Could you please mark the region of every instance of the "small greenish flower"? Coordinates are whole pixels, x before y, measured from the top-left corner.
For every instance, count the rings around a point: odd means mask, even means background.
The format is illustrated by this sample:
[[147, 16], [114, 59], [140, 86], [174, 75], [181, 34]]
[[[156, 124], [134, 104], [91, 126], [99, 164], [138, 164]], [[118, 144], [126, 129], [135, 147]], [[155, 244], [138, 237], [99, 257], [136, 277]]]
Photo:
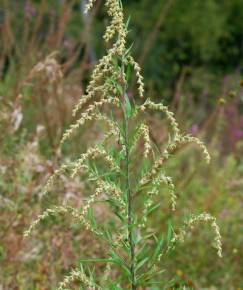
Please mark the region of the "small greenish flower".
[[223, 106], [224, 104], [225, 106], [226, 102], [225, 98], [221, 97], [219, 100], [219, 104]]
[[236, 96], [236, 92], [234, 91], [229, 91], [228, 96], [231, 98], [235, 98]]

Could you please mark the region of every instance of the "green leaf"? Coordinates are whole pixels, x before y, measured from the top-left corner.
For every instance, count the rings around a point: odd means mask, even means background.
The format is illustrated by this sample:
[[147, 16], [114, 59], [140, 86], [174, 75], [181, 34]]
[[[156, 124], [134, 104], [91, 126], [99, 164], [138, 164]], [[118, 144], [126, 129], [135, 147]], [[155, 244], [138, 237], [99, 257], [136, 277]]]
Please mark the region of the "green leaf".
[[123, 89], [121, 85], [117, 83], [116, 82], [116, 87], [122, 97], [123, 94]]
[[127, 94], [125, 94], [125, 112], [127, 117], [130, 118], [132, 115], [132, 109], [131, 104], [129, 98]]
[[139, 250], [138, 250], [136, 254], [138, 259], [142, 259], [147, 253], [146, 248], [147, 244], [145, 242]]
[[112, 250], [110, 250], [109, 254], [112, 258], [113, 261], [122, 268], [129, 279], [131, 279], [131, 274], [129, 269], [126, 264], [125, 260], [122, 258], [116, 253]]
[[128, 55], [133, 47], [134, 43], [132, 43], [130, 47], [126, 50], [125, 55], [125, 57]]
[[121, 150], [118, 154], [118, 156], [117, 161], [120, 162], [121, 160], [125, 160], [125, 155], [123, 150]]
[[[113, 64], [117, 69], [118, 67], [118, 63], [117, 58], [113, 58], [112, 60]], [[112, 76], [111, 78], [110, 76], [109, 79], [113, 80]]]
[[152, 267], [155, 263], [158, 257], [161, 252], [164, 241], [164, 238], [162, 234], [160, 238], [159, 239], [159, 240], [156, 241], [156, 247], [152, 256], [151, 261], [151, 266], [149, 267]]
[[113, 283], [109, 285], [109, 290], [121, 290], [123, 289], [119, 287], [115, 284]]
[[128, 83], [131, 77], [131, 71], [132, 73], [131, 67], [129, 64], [126, 69], [126, 82]]
[[167, 244], [168, 246], [171, 242], [173, 232], [173, 228], [171, 220], [168, 221], [167, 237]]
[[126, 22], [125, 27], [127, 30], [130, 23], [131, 17], [130, 14]]
[[146, 214], [146, 216], [150, 214], [158, 208], [159, 208], [161, 204], [159, 203], [155, 205], [151, 207], [150, 207]]
[[149, 257], [146, 257], [144, 258], [136, 265], [135, 270], [137, 271], [148, 261]]

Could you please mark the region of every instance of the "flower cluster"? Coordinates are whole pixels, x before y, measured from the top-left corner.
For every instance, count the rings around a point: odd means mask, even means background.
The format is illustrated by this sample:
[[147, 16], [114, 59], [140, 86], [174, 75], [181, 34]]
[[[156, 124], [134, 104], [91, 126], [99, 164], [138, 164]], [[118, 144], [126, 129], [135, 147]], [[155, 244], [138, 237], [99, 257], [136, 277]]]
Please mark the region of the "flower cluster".
[[189, 143], [194, 143], [199, 146], [199, 149], [201, 149], [204, 155], [205, 160], [208, 164], [210, 161], [210, 156], [205, 146], [198, 138], [188, 135], [182, 136], [184, 135], [177, 135], [174, 141], [170, 142], [167, 147], [164, 151], [159, 159], [155, 161], [155, 162], [150, 170], [151, 171], [146, 172], [144, 176], [142, 178], [140, 182], [141, 185], [143, 185], [150, 181], [154, 177], [159, 173], [161, 168], [165, 161], [167, 161], [172, 154], [175, 153], [178, 148]]
[[97, 0], [89, 0], [87, 4], [86, 5], [85, 9], [85, 13], [89, 13], [87, 12], [92, 9], [94, 4], [96, 1]]
[[120, 170], [119, 166], [116, 163], [112, 156], [107, 153], [105, 149], [97, 147], [93, 147], [95, 148], [89, 148], [86, 153], [82, 154], [81, 156], [74, 164], [72, 172], [71, 177], [73, 177], [79, 173], [80, 169], [87, 168], [86, 164], [85, 166], [85, 161], [87, 161], [89, 159], [93, 160], [97, 158], [98, 157], [103, 157], [105, 160], [109, 165], [111, 169], [111, 170], [118, 171]]
[[153, 102], [149, 99], [147, 99], [144, 104], [139, 107], [140, 112], [141, 111], [145, 111], [147, 109], [155, 110], [163, 112], [166, 116], [170, 123], [174, 134], [174, 138], [177, 138], [180, 134], [180, 132], [178, 124], [174, 116], [173, 112], [169, 111], [168, 107], [163, 105], [164, 104], [160, 103], [157, 104]]
[[144, 87], [143, 76], [141, 74], [141, 68], [137, 62], [136, 62], [132, 56], [129, 56], [127, 59], [126, 63], [131, 65], [133, 67], [136, 74], [138, 87], [139, 96], [142, 98], [144, 97]]
[[103, 192], [109, 196], [110, 195], [116, 201], [120, 208], [120, 209], [122, 212], [124, 214], [126, 210], [126, 204], [122, 196], [122, 192], [121, 190], [116, 184], [102, 180], [98, 180], [97, 183], [99, 187], [100, 187]]
[[[79, 102], [74, 109], [73, 114], [76, 115], [79, 110], [83, 107], [86, 102], [92, 98], [97, 97], [98, 94], [105, 96], [109, 95], [110, 92], [114, 92], [114, 87], [109, 82], [109, 76], [112, 75], [113, 80], [117, 80], [120, 76], [117, 72], [116, 68], [114, 65], [114, 57], [118, 56], [120, 57], [124, 55], [126, 41], [127, 31], [126, 27], [124, 23], [124, 17], [123, 13], [122, 8], [119, 1], [115, 0], [107, 0], [105, 4], [107, 8], [107, 12], [111, 19], [111, 23], [106, 29], [105, 33], [104, 38], [107, 42], [112, 39], [114, 35], [117, 35], [117, 40], [109, 50], [108, 49], [107, 55], [103, 56], [96, 66], [91, 76], [90, 82], [87, 88], [87, 92], [85, 96], [82, 96]], [[86, 12], [88, 12], [93, 6], [95, 1], [92, 0], [87, 3]]]
[[112, 104], [118, 106], [119, 106], [119, 99], [115, 98], [106, 98], [99, 101], [97, 101], [90, 105], [87, 110], [83, 113], [82, 113], [80, 118], [64, 133], [61, 143], [70, 138], [73, 133], [81, 126], [84, 125], [87, 120], [94, 120], [98, 114], [97, 111], [99, 108], [106, 104]]
[[141, 124], [136, 134], [134, 139], [132, 148], [130, 149], [134, 150], [139, 139], [142, 138], [144, 139], [144, 157], [147, 158], [151, 150], [152, 150], [151, 145], [149, 133], [149, 127], [145, 124]]
[[64, 278], [63, 282], [60, 283], [59, 286], [58, 290], [67, 290], [70, 284], [75, 281], [79, 281], [83, 283], [85, 285], [86, 289], [93, 290], [97, 289], [96, 288], [92, 280], [87, 277], [82, 267], [81, 268], [80, 270], [72, 270], [70, 274]]
[[144, 205], [142, 221], [140, 225], [140, 227], [144, 227], [146, 226], [147, 218], [147, 214], [149, 210], [154, 204], [153, 199], [154, 201], [154, 197], [158, 195], [160, 191], [160, 189], [162, 185], [166, 185], [169, 189], [171, 205], [173, 212], [176, 208], [176, 203], [177, 197], [175, 191], [175, 186], [173, 182], [171, 177], [167, 176], [162, 173], [160, 173], [157, 177], [152, 180], [152, 189], [147, 192], [148, 198]]
[[211, 223], [211, 226], [214, 232], [215, 236], [214, 241], [214, 245], [217, 250], [217, 253], [219, 257], [222, 257], [222, 239], [220, 234], [219, 227], [217, 224], [215, 217], [214, 217], [207, 213], [203, 213], [195, 217], [194, 215], [187, 221], [182, 229], [181, 228], [179, 234], [174, 234], [173, 242], [175, 243], [177, 241], [184, 242], [186, 236], [189, 230], [192, 230], [195, 226], [197, 224], [201, 222]]
[[52, 216], [63, 214], [69, 214], [76, 220], [85, 226], [86, 229], [89, 230], [93, 231], [91, 224], [80, 214], [77, 210], [70, 206], [55, 206], [55, 207], [45, 210], [42, 214], [38, 216], [36, 220], [32, 222], [29, 228], [24, 234], [25, 237], [29, 236], [36, 227], [42, 222]]

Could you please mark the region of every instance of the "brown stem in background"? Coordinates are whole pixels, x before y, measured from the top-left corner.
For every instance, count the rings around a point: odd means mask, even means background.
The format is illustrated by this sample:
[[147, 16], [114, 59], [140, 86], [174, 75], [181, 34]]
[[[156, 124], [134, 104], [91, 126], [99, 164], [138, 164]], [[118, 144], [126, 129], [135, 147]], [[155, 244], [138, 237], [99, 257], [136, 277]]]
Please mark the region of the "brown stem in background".
[[185, 81], [186, 76], [189, 68], [188, 66], [183, 66], [178, 80], [176, 84], [176, 86], [173, 98], [172, 97], [171, 108], [172, 110], [176, 107], [180, 99], [180, 98], [182, 87]]
[[66, 111], [65, 100], [62, 100], [61, 96], [60, 95], [60, 90], [62, 91], [63, 86], [63, 82], [61, 79], [60, 83], [53, 84], [54, 90], [55, 91], [54, 94], [55, 101], [58, 109], [59, 118], [61, 130], [61, 135], [62, 137], [65, 125], [66, 115]]
[[[147, 56], [149, 52], [153, 46], [156, 39], [156, 37], [164, 21], [170, 7], [172, 3], [172, 0], [168, 0], [166, 3], [162, 8], [159, 16], [154, 26], [154, 28], [151, 32], [146, 38], [145, 44], [143, 46], [144, 48], [138, 60], [139, 65], [142, 67]], [[135, 85], [135, 83], [136, 79], [135, 76], [133, 76], [132, 81], [132, 89]]]
[[55, 43], [57, 50], [60, 45], [63, 39], [64, 34], [65, 30], [65, 27], [68, 21], [72, 11], [72, 6], [75, 2], [74, 0], [70, 1], [70, 0], [68, 1], [64, 1], [64, 3], [60, 6], [62, 6], [61, 13], [61, 17], [58, 18], [60, 19], [59, 21], [57, 29], [57, 33]]
[[80, 65], [81, 71], [81, 79], [83, 79], [83, 75], [88, 68], [90, 67], [89, 60], [88, 56], [91, 49], [90, 39], [89, 37], [92, 24], [95, 17], [97, 13], [102, 2], [101, 0], [98, 0], [94, 8], [91, 13], [88, 14], [88, 16], [85, 16], [84, 21], [85, 26], [84, 27], [84, 31], [82, 35], [83, 40], [83, 44], [84, 54], [82, 61]]
[[29, 47], [28, 51], [31, 51], [30, 48], [34, 47], [34, 43], [36, 42], [36, 36], [37, 36], [41, 26], [42, 18], [43, 14], [45, 10], [46, 2], [45, 0], [42, 0], [40, 4], [40, 8], [38, 12], [38, 14], [36, 18], [35, 23], [32, 34], [31, 38], [29, 40]]
[[[48, 113], [46, 109], [46, 101], [43, 94], [45, 93], [45, 90], [44, 90], [39, 94], [38, 99], [40, 100], [41, 110], [41, 117], [43, 121], [47, 134], [51, 148], [54, 148], [54, 144], [53, 133], [50, 125], [51, 123], [49, 119]], [[45, 87], [45, 83], [42, 82], [42, 86]]]
[[215, 125], [220, 114], [221, 108], [220, 100], [220, 96], [219, 96], [216, 101], [216, 105], [214, 109], [212, 111], [207, 117], [200, 129], [199, 136], [208, 131], [209, 127]]
[[156, 37], [164, 21], [170, 7], [172, 3], [172, 0], [168, 0], [165, 5], [163, 5], [162, 9], [156, 23], [155, 23], [153, 31], [149, 34], [144, 45], [144, 48], [139, 58], [138, 64], [139, 63], [141, 67], [142, 66], [149, 52], [153, 46], [154, 43], [156, 39]]

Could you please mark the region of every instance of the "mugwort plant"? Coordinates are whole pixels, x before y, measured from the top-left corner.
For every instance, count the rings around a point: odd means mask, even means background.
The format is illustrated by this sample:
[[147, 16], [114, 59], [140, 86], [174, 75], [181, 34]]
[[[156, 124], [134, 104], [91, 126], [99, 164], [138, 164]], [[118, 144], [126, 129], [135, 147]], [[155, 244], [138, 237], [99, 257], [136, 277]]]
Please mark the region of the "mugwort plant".
[[[196, 225], [202, 222], [208, 223], [215, 233], [214, 242], [218, 255], [222, 256], [221, 236], [215, 218], [208, 213], [192, 216], [176, 232], [170, 225], [167, 234], [148, 231], [148, 224], [151, 214], [159, 214], [160, 204], [158, 200], [162, 188], [166, 188], [168, 193], [172, 211], [176, 210], [177, 197], [172, 177], [165, 174], [165, 165], [169, 158], [181, 147], [189, 143], [195, 143], [202, 152], [205, 161], [209, 164], [210, 158], [209, 154], [203, 143], [198, 139], [182, 132], [172, 112], [163, 103], [155, 103], [150, 99], [145, 97], [144, 84], [140, 66], [134, 59], [132, 55], [132, 47], [127, 48], [126, 41], [129, 21], [125, 22], [121, 0], [106, 0], [105, 4], [108, 16], [112, 19], [106, 28], [104, 39], [110, 46], [106, 55], [101, 58], [94, 69], [85, 95], [80, 100], [72, 112], [77, 119], [64, 134], [62, 140], [62, 144], [76, 134], [79, 128], [88, 122], [102, 122], [106, 128], [101, 141], [80, 155], [78, 159], [63, 165], [50, 177], [42, 192], [43, 197], [48, 194], [55, 182], [62, 174], [66, 174], [73, 178], [78, 175], [90, 185], [94, 185], [93, 191], [84, 202], [81, 208], [76, 208], [68, 204], [54, 206], [44, 211], [30, 226], [24, 236], [29, 236], [34, 229], [43, 221], [51, 216], [62, 215], [69, 215], [86, 230], [91, 232], [97, 239], [97, 244], [101, 239], [107, 244], [107, 252], [98, 257], [82, 257], [79, 267], [70, 272], [59, 285], [59, 289], [72, 289], [72, 283], [79, 281], [81, 289], [161, 289], [163, 268], [161, 262], [162, 257], [172, 251], [178, 242], [183, 242], [188, 232]], [[146, 118], [148, 111], [158, 111], [167, 119], [171, 132], [168, 142], [162, 149], [158, 148], [151, 137], [151, 130]], [[97, 221], [94, 205], [107, 203], [110, 214], [102, 223]], [[131, 73], [135, 72], [137, 83], [137, 93], [139, 97], [136, 102], [128, 96]], [[102, 277], [96, 275], [94, 267], [98, 264], [103, 265], [103, 273]], [[96, 0], [89, 0], [86, 9], [87, 14], [92, 8]], [[141, 145], [143, 151], [142, 156], [138, 156]], [[163, 236], [167, 236], [167, 242]]]

